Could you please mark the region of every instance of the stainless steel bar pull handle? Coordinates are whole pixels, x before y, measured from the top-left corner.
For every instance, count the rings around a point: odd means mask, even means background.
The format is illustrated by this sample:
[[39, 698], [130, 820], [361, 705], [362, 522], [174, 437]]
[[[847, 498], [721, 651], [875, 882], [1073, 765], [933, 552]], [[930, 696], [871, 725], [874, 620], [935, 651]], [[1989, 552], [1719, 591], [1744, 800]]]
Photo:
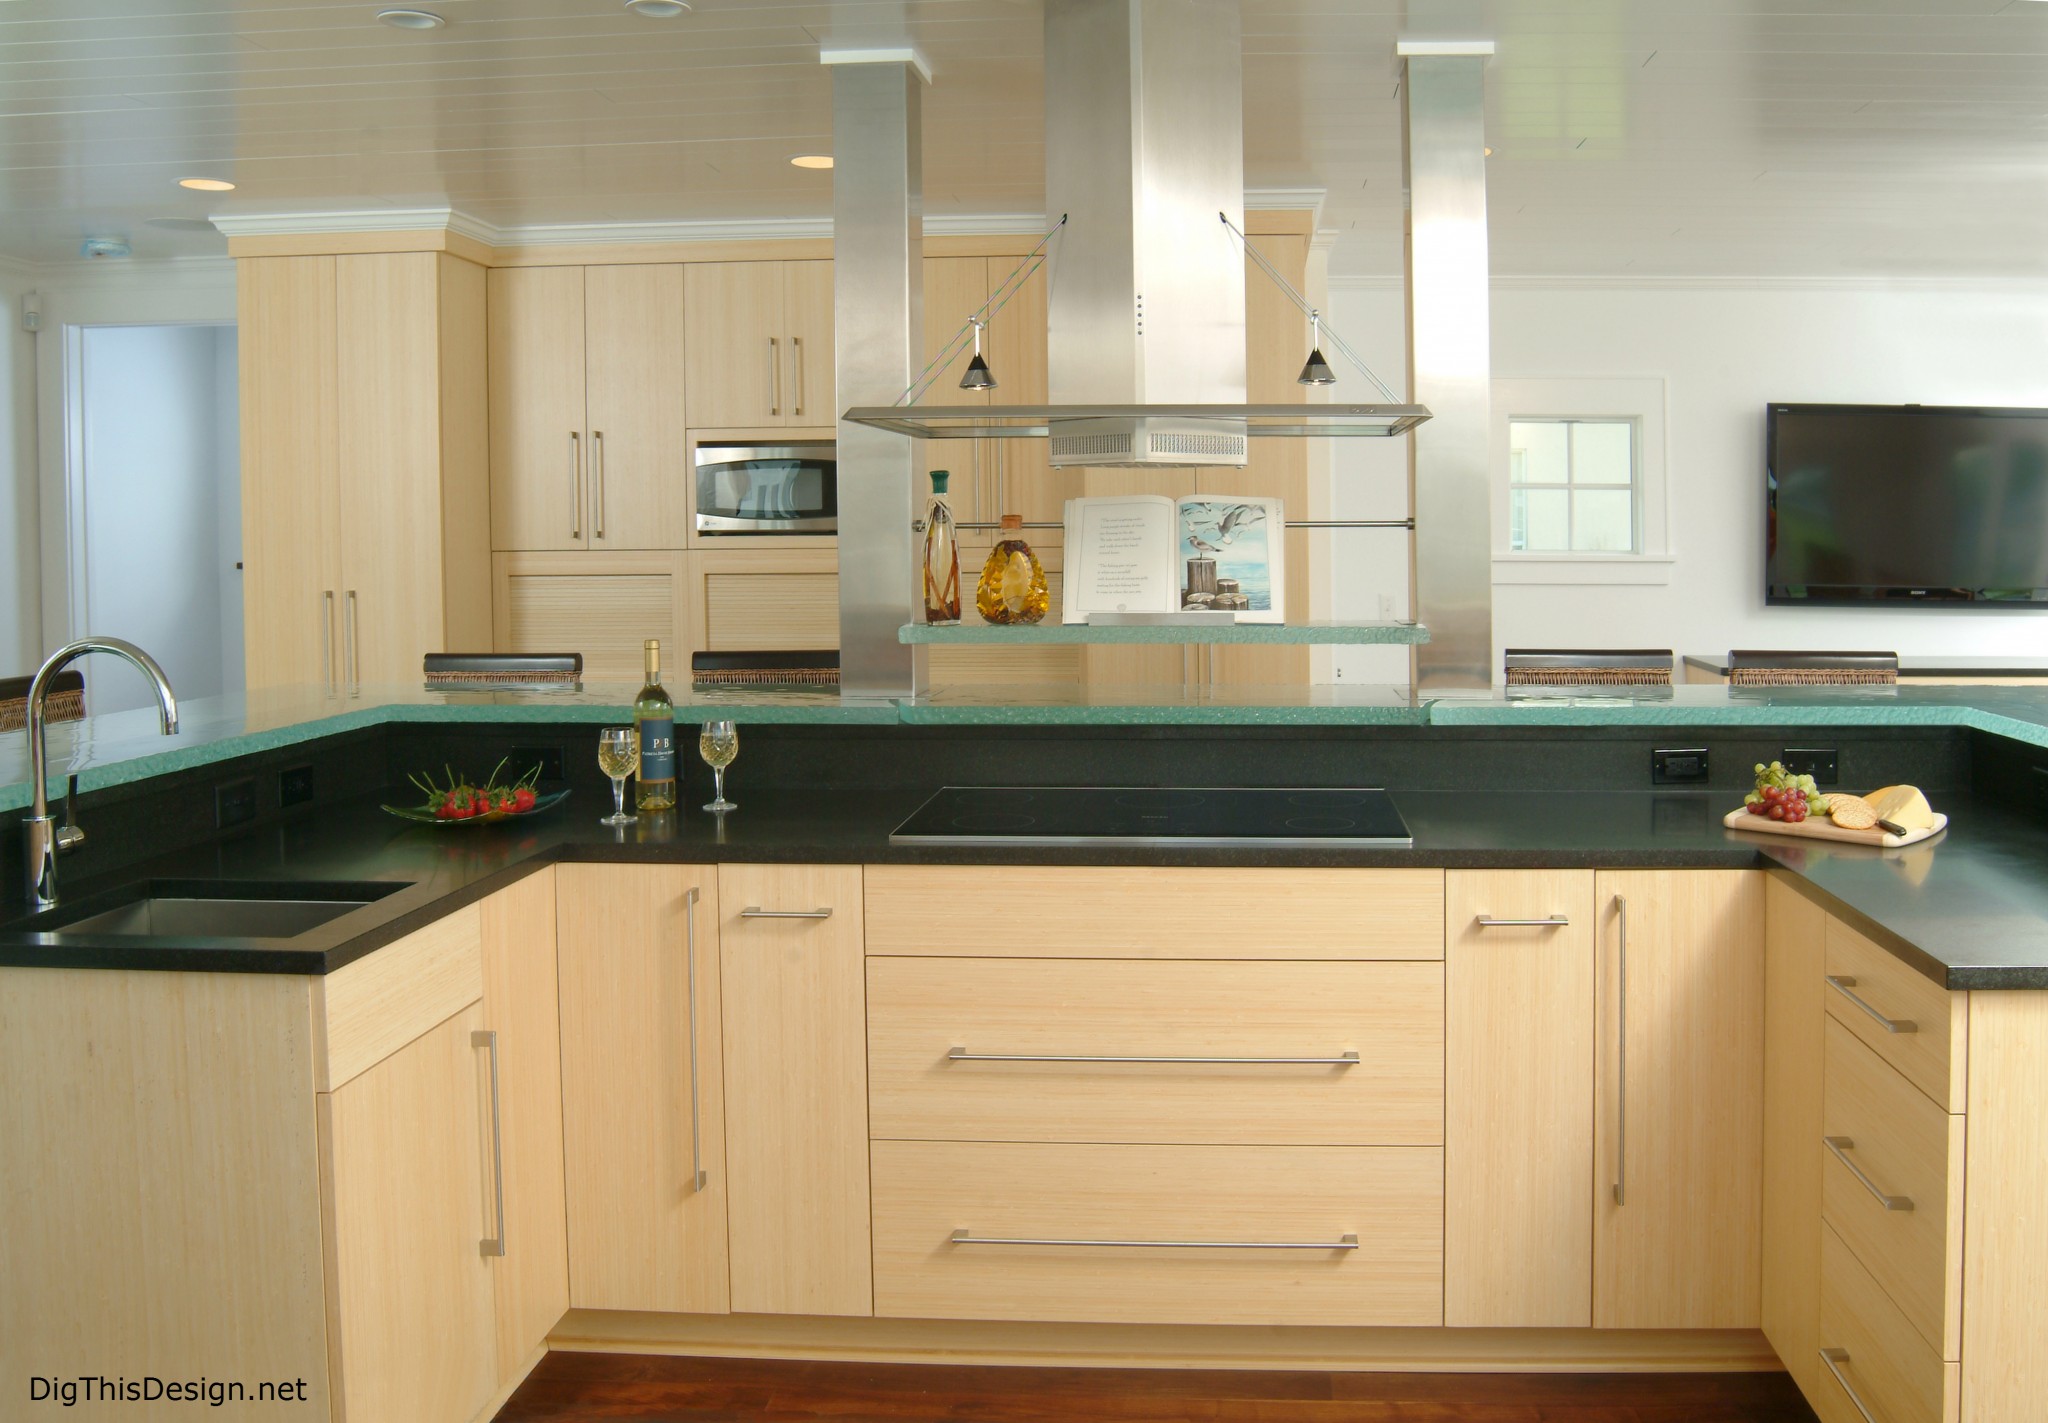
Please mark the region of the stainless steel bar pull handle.
[[591, 461], [593, 486], [594, 538], [605, 539], [606, 501], [603, 432], [594, 430], [591, 434]]
[[746, 919], [783, 919], [822, 920], [831, 918], [834, 910], [829, 907], [811, 910], [770, 910], [757, 906], [749, 906], [742, 909], [739, 917]]
[[324, 607], [322, 621], [323, 677], [329, 689], [333, 690], [337, 686], [334, 656], [334, 635], [335, 595], [332, 590], [324, 590], [323, 595]]
[[780, 416], [781, 390], [782, 385], [778, 343], [777, 338], [772, 337], [767, 338], [768, 350], [768, 362], [771, 390], [771, 404], [769, 412], [770, 416]]
[[1866, 1423], [1880, 1423], [1864, 1403], [1840, 1367], [1851, 1360], [1847, 1351], [1838, 1347], [1824, 1347], [1819, 1350], [1820, 1358]]
[[1040, 1237], [1003, 1237], [978, 1235], [967, 1229], [956, 1229], [950, 1237], [950, 1243], [957, 1245], [1172, 1249], [1347, 1251], [1359, 1249], [1358, 1235], [1347, 1232], [1332, 1240], [1300, 1241], [1243, 1241], [1119, 1239]]
[[1906, 1212], [1914, 1210], [1912, 1198], [1887, 1194], [1868, 1176], [1848, 1154], [1855, 1146], [1854, 1139], [1844, 1136], [1830, 1135], [1823, 1137], [1823, 1144], [1850, 1172], [1855, 1178], [1881, 1205], [1884, 1210]]
[[346, 590], [345, 601], [345, 634], [344, 647], [346, 663], [346, 680], [351, 694], [359, 687], [359, 651], [357, 643], [358, 620], [356, 590]]
[[506, 1229], [500, 1095], [498, 1036], [495, 1030], [473, 1030], [472, 1047], [486, 1047], [489, 1051], [491, 1119], [496, 1237], [480, 1240], [480, 1254], [485, 1257], [503, 1257], [506, 1253]]
[[954, 1062], [1006, 1062], [1029, 1063], [1216, 1065], [1287, 1065], [1348, 1067], [1360, 1065], [1360, 1054], [1356, 1051], [1347, 1051], [1334, 1055], [1298, 1056], [1217, 1056], [979, 1053], [955, 1045], [948, 1051], [947, 1060]]
[[1627, 912], [1625, 896], [1615, 896], [1618, 919], [1618, 964], [1617, 987], [1618, 1020], [1616, 1062], [1616, 1159], [1613, 1198], [1617, 1206], [1625, 1205], [1626, 1140], [1627, 947]]
[[1476, 917], [1475, 923], [1478, 928], [1526, 927], [1565, 927], [1569, 925], [1569, 918], [1561, 914], [1553, 914], [1542, 917], [1500, 917], [1481, 915]]
[[569, 480], [571, 488], [572, 518], [572, 539], [580, 539], [582, 534], [583, 481], [580, 432], [570, 431], [569, 436]]
[[791, 340], [795, 370], [794, 377], [794, 390], [793, 415], [800, 416], [804, 415], [805, 391], [805, 383], [804, 358], [801, 338], [793, 336]]
[[700, 889], [693, 885], [685, 894], [687, 1006], [689, 1019], [688, 1042], [691, 1094], [692, 1191], [703, 1191], [708, 1179], [702, 1163], [701, 1138], [701, 1115], [698, 1064], [698, 1040], [695, 963], [695, 916], [700, 897]]
[[1913, 1020], [1895, 1020], [1887, 1017], [1872, 1005], [1852, 991], [1859, 984], [1855, 977], [1837, 975], [1827, 975], [1827, 983], [1884, 1028], [1888, 1033], [1905, 1034], [1917, 1032], [1917, 1022]]

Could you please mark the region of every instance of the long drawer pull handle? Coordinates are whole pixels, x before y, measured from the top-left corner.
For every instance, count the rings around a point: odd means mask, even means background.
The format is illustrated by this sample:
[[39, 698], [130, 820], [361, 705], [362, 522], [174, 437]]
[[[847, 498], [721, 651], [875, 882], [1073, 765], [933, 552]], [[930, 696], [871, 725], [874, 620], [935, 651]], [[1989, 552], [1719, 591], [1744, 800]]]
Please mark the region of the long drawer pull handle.
[[820, 920], [832, 918], [834, 910], [829, 907], [812, 910], [770, 910], [757, 906], [747, 906], [740, 911], [740, 917], [744, 919], [789, 919]]
[[948, 1052], [947, 1060], [955, 1062], [1006, 1062], [1039, 1063], [1228, 1065], [1287, 1065], [1348, 1067], [1360, 1065], [1360, 1053], [1354, 1050], [1331, 1056], [1185, 1056], [1149, 1055], [978, 1053], [956, 1046]]
[[1849, 1362], [1850, 1357], [1847, 1351], [1838, 1347], [1824, 1347], [1819, 1350], [1820, 1358], [1866, 1423], [1879, 1423], [1845, 1376], [1840, 1366]]
[[1914, 1203], [1910, 1197], [1890, 1195], [1884, 1192], [1856, 1163], [1847, 1153], [1854, 1147], [1854, 1140], [1848, 1136], [1823, 1136], [1823, 1144], [1878, 1201], [1886, 1211], [1910, 1212], [1914, 1210]]
[[583, 464], [581, 450], [581, 437], [579, 432], [572, 430], [569, 434], [569, 454], [568, 471], [571, 490], [572, 518], [572, 539], [582, 539], [583, 477]]
[[1335, 1240], [1309, 1241], [1210, 1241], [1013, 1237], [982, 1236], [965, 1229], [956, 1229], [949, 1240], [954, 1245], [1177, 1249], [1264, 1250], [1310, 1250], [1321, 1251], [1356, 1250], [1360, 1248], [1356, 1233], [1344, 1233]]
[[506, 1231], [503, 1158], [500, 1101], [498, 1035], [495, 1030], [472, 1030], [472, 1047], [486, 1047], [489, 1054], [491, 1105], [492, 1150], [494, 1181], [496, 1237], [480, 1240], [480, 1254], [484, 1257], [502, 1257], [506, 1255]]
[[1475, 921], [1478, 928], [1520, 927], [1565, 927], [1569, 925], [1569, 918], [1561, 913], [1543, 917], [1508, 918], [1479, 915]]
[[1612, 1196], [1617, 1207], [1625, 1205], [1627, 1096], [1626, 1092], [1627, 994], [1627, 959], [1628, 939], [1626, 898], [1616, 895], [1615, 902], [1618, 919], [1617, 991], [1618, 1021], [1616, 1044], [1616, 1165]]
[[1826, 982], [1883, 1027], [1889, 1034], [1917, 1033], [1917, 1022], [1913, 1020], [1895, 1020], [1887, 1017], [1868, 1002], [1852, 991], [1859, 983], [1855, 977], [1828, 974]]
[[708, 1178], [702, 1164], [695, 959], [695, 911], [700, 898], [700, 889], [693, 885], [685, 894], [687, 1009], [689, 1017], [688, 1043], [691, 1087], [692, 1172], [691, 1189], [700, 1192], [706, 1188]]

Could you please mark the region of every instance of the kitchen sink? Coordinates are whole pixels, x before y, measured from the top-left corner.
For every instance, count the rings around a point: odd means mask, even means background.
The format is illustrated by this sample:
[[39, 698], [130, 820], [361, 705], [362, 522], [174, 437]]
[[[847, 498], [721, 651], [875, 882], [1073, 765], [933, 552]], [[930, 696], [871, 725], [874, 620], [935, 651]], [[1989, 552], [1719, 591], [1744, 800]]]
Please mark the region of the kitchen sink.
[[219, 881], [147, 881], [52, 910], [19, 927], [56, 938], [116, 936], [218, 939], [290, 939], [406, 887], [401, 882], [289, 883]]

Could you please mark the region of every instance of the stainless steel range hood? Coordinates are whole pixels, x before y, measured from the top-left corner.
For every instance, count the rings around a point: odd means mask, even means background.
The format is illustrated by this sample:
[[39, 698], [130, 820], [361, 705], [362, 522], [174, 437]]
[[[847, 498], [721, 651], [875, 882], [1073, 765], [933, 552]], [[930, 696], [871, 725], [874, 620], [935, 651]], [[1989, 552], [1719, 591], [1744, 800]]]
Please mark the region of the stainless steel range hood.
[[1053, 465], [1214, 467], [1245, 464], [1251, 436], [1398, 435], [1430, 415], [1414, 404], [1246, 404], [1245, 255], [1234, 231], [1243, 229], [1242, 42], [1238, 0], [1045, 0], [1047, 211], [1067, 219], [1052, 248], [1049, 288], [1049, 404], [1042, 406], [899, 405], [848, 409], [845, 419], [921, 439], [1048, 438]]

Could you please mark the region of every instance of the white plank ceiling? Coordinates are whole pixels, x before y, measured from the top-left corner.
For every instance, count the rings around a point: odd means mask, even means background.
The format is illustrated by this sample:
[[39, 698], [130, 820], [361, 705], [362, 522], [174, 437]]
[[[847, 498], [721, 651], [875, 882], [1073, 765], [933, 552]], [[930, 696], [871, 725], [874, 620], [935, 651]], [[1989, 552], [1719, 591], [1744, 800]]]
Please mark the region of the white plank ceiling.
[[[0, 0], [0, 253], [41, 262], [71, 256], [86, 236], [127, 237], [141, 258], [223, 250], [218, 235], [186, 229], [210, 214], [451, 205], [495, 226], [826, 216], [832, 175], [791, 168], [789, 155], [830, 149], [830, 77], [818, 62], [819, 44], [915, 42], [933, 63], [925, 148], [928, 207], [937, 214], [1038, 214], [1043, 206], [1040, 4], [1035, 0], [703, 0], [678, 20], [644, 20], [612, 0], [413, 0], [447, 17], [440, 31], [405, 33], [375, 23], [378, 4], [320, 0]], [[2048, 2], [1998, 0], [1244, 0], [1247, 183], [1256, 188], [1325, 188], [1324, 224], [1339, 231], [1333, 271], [1394, 273], [1400, 254], [1399, 76], [1392, 49], [1399, 35], [1485, 34], [1499, 42], [1488, 76], [1495, 270], [1518, 274], [2048, 277]], [[231, 178], [240, 188], [227, 197], [181, 191], [177, 178]]]

